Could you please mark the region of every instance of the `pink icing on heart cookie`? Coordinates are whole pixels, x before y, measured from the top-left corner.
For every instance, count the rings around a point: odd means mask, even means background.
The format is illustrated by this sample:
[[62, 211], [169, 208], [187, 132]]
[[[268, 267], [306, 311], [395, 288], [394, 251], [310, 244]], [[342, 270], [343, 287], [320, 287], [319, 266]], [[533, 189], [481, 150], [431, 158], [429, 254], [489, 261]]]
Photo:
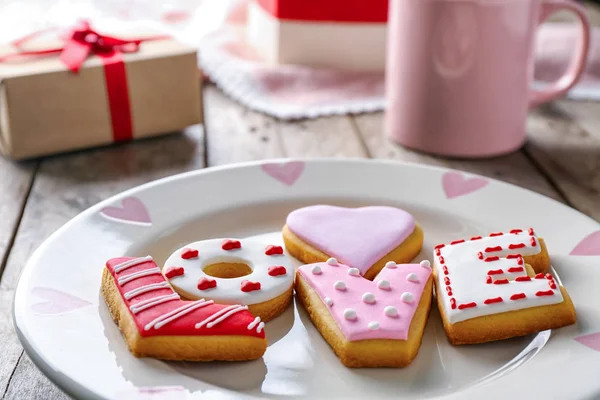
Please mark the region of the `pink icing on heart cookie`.
[[415, 227], [415, 221], [413, 216], [407, 212], [397, 208], [382, 206], [373, 206], [358, 208], [347, 208], [325, 205], [316, 205], [295, 210], [288, 215], [286, 223], [289, 229], [297, 236], [305, 242], [339, 261], [356, 268], [363, 274], [374, 264], [392, 250], [401, 244], [413, 231]]
[[350, 341], [370, 339], [386, 339], [407, 340], [410, 325], [428, 280], [432, 272], [428, 262], [420, 264], [401, 264], [389, 263], [372, 282], [356, 274], [353, 268], [332, 261], [328, 263], [319, 263], [303, 265], [298, 269], [299, 273], [316, 292], [328, 309], [345, 337]]

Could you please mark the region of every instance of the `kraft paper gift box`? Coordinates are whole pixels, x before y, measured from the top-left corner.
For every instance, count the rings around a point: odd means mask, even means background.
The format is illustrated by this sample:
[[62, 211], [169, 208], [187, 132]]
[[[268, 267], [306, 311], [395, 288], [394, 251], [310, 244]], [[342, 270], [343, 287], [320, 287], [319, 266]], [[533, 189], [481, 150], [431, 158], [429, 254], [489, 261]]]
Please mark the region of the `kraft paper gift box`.
[[247, 40], [269, 64], [291, 64], [340, 69], [380, 72], [385, 70], [387, 20], [388, 16], [388, 0], [250, 0], [248, 7]]
[[[76, 40], [69, 50], [72, 58], [80, 58], [81, 66], [66, 66], [63, 53], [12, 57], [18, 49], [10, 45], [0, 49], [0, 150], [11, 159], [22, 159], [176, 132], [185, 127], [201, 122], [201, 76], [197, 66], [196, 49], [167, 38], [157, 38], [140, 43], [138, 48], [129, 52], [98, 50], [94, 47], [88, 54], [83, 42]], [[40, 39], [36, 44], [36, 51], [67, 44], [52, 38], [46, 45]], [[9, 55], [5, 60], [2, 55]]]

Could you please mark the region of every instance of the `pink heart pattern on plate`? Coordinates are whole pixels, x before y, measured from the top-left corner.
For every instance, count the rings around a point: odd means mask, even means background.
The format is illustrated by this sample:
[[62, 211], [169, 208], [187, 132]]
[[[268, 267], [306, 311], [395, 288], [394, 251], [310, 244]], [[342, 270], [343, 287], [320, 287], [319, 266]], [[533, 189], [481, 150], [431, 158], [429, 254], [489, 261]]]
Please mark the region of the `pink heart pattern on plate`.
[[93, 304], [76, 296], [54, 289], [45, 287], [34, 287], [31, 292], [32, 295], [46, 300], [32, 305], [32, 309], [36, 314], [43, 315], [55, 315], [73, 311]]
[[121, 222], [137, 224], [148, 226], [152, 224], [151, 218], [149, 213], [142, 201], [135, 197], [125, 197], [121, 203], [121, 207], [112, 206], [104, 207], [101, 211], [101, 215], [109, 219]]
[[412, 215], [405, 211], [397, 208], [381, 206], [374, 206], [358, 208], [348, 208], [325, 205], [316, 205], [295, 210], [288, 215], [286, 222], [289, 229], [305, 242], [343, 263], [359, 269], [362, 275], [377, 261], [403, 242], [413, 231], [415, 227], [415, 221]]
[[587, 256], [600, 256], [600, 230], [592, 233], [586, 237], [578, 244], [575, 247], [571, 252], [570, 255]]
[[575, 337], [574, 340], [582, 344], [587, 347], [596, 351], [600, 351], [600, 332], [596, 332], [596, 333]]
[[292, 186], [299, 178], [302, 174], [304, 170], [305, 166], [304, 162], [298, 161], [292, 161], [284, 163], [268, 163], [261, 166], [262, 170], [268, 175], [278, 181], [288, 186]]
[[478, 177], [467, 178], [461, 173], [453, 171], [449, 171], [444, 174], [442, 178], [442, 186], [447, 198], [450, 199], [472, 193], [486, 186], [489, 182], [489, 180], [484, 178]]

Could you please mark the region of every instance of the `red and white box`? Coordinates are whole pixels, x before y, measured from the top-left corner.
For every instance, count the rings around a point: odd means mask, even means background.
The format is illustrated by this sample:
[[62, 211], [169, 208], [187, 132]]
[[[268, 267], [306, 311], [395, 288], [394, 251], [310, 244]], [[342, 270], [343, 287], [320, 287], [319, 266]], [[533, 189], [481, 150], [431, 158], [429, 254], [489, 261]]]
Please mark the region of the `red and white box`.
[[364, 71], [383, 71], [385, 67], [387, 20], [388, 12], [388, 0], [251, 0], [248, 6], [247, 36], [250, 43], [269, 64], [293, 64], [309, 66]]

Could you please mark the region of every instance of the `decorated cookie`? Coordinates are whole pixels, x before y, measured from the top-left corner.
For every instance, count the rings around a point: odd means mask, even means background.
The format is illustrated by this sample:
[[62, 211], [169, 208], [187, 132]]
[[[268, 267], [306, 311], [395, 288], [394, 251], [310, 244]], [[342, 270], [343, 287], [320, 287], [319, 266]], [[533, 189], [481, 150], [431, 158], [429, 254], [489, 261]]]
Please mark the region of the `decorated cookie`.
[[183, 301], [171, 288], [150, 256], [138, 258], [123, 257], [109, 260], [103, 271], [101, 290], [113, 319], [120, 329], [131, 352], [138, 357], [149, 357], [170, 360], [205, 361], [221, 360], [228, 361], [257, 359], [263, 355], [267, 346], [264, 330], [264, 323], [248, 311], [248, 307], [240, 304], [228, 305], [218, 304], [210, 300]]
[[285, 245], [290, 254], [305, 263], [323, 262], [332, 257], [347, 265], [358, 269], [361, 276], [371, 280], [378, 274], [387, 262], [406, 263], [410, 261], [420, 252], [423, 241], [423, 232], [411, 214], [401, 209], [383, 206], [374, 206], [358, 208], [346, 208], [327, 205], [316, 205], [295, 210], [288, 215], [283, 231]]
[[191, 243], [175, 251], [164, 264], [163, 272], [176, 292], [187, 299], [198, 299], [202, 298], [224, 304], [240, 304], [249, 306], [250, 312], [265, 321], [269, 321], [284, 311], [291, 301], [294, 277], [294, 269], [290, 259], [281, 246], [244, 239], [212, 239]]
[[432, 294], [432, 273], [429, 261], [424, 261], [420, 264], [397, 264], [389, 261], [373, 281], [363, 278], [357, 268], [338, 263], [336, 259], [331, 258], [326, 262], [303, 265], [297, 270], [296, 289], [299, 299], [306, 309], [313, 323], [344, 365], [351, 367], [403, 367], [409, 365], [417, 355], [430, 309]]
[[478, 236], [435, 246], [434, 253], [434, 273], [438, 305], [450, 343], [457, 344], [480, 343], [515, 337], [572, 324], [576, 321], [575, 309], [565, 289], [556, 282], [551, 274], [545, 273], [550, 267], [549, 257], [543, 240], [537, 237], [532, 229], [526, 230], [517, 229], [507, 232], [497, 232], [485, 237]]

